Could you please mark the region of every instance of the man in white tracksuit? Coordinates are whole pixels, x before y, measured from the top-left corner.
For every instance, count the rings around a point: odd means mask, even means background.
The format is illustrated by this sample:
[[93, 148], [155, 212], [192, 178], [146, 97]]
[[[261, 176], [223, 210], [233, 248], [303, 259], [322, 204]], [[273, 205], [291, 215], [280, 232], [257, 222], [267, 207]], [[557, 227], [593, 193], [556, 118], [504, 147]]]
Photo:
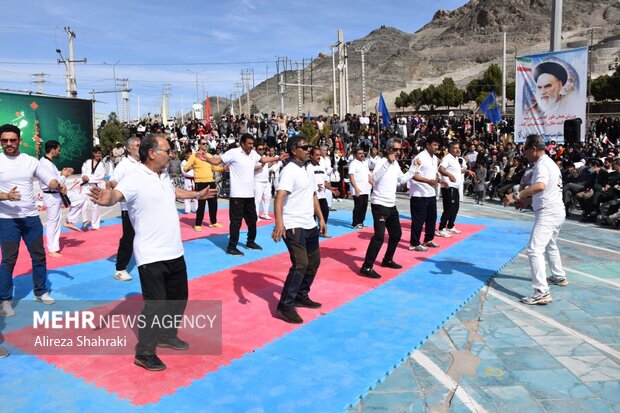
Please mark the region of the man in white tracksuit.
[[[548, 284], [565, 286], [569, 284], [562, 266], [560, 254], [557, 244], [557, 240], [561, 226], [565, 219], [565, 211], [562, 196], [562, 179], [560, 170], [554, 161], [545, 154], [545, 141], [538, 135], [529, 135], [526, 139], [523, 149], [523, 153], [534, 166], [532, 173], [531, 185], [523, 190], [507, 194], [503, 201], [505, 206], [515, 202], [517, 209], [532, 204], [535, 215], [535, 220], [528, 246], [527, 251], [532, 273], [532, 278], [534, 291], [531, 295], [522, 298], [521, 302], [525, 304], [549, 304], [552, 300]], [[546, 279], [545, 255], [549, 262], [552, 276]]]

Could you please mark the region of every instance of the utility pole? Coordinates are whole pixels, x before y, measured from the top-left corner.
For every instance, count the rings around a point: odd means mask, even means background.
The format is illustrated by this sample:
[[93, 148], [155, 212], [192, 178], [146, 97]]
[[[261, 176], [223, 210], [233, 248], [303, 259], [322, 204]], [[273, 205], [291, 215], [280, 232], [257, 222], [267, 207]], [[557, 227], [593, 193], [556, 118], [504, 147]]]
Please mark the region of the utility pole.
[[141, 118], [141, 114], [140, 101], [140, 95], [138, 95], [137, 98], [137, 116], [138, 122]]
[[284, 97], [285, 91], [284, 78], [283, 74], [279, 74], [279, 80], [280, 100], [280, 113], [284, 114]]
[[250, 70], [252, 69], [245, 69], [241, 71], [241, 81], [243, 85], [246, 89], [246, 104], [248, 119], [250, 115], [251, 104], [250, 106], [250, 80], [252, 76], [253, 78], [253, 71]]
[[506, 57], [507, 51], [506, 32], [503, 32], [503, 56], [502, 79], [502, 115], [505, 116], [506, 110]]
[[72, 31], [70, 27], [65, 27], [64, 30], [68, 34], [69, 38], [69, 62], [68, 60], [70, 71], [70, 89], [71, 97], [76, 98], [77, 96], [77, 85], [75, 67], [75, 62], [86, 63], [86, 59], [83, 59], [76, 61], [74, 57], [74, 46], [73, 41], [76, 37], [75, 32]]
[[374, 43], [375, 42], [370, 42], [366, 44], [361, 48], [356, 50], [361, 54], [361, 82], [362, 112], [366, 111], [366, 90], [365, 67], [365, 54], [367, 53]]
[[[171, 88], [171, 84], [168, 83], [163, 85], [163, 95], [161, 115], [162, 119], [162, 124], [167, 127], [169, 108], [169, 100]], [[194, 113], [193, 110], [192, 113]]]
[[240, 116], [242, 112], [241, 97], [242, 92], [243, 84], [239, 82], [236, 82], [237, 95], [238, 99], [238, 111], [239, 116]]
[[301, 62], [297, 61], [299, 62], [296, 62], [297, 76], [297, 85], [298, 103], [298, 107], [297, 114], [298, 118], [301, 114], [302, 104], [302, 92], [301, 73], [300, 66], [302, 66]]
[[335, 49], [338, 45], [333, 45], [331, 46], [332, 58], [332, 75], [333, 83], [332, 87], [333, 95], [333, 114], [337, 114], [339, 115], [337, 107], [336, 82], [336, 77], [335, 54]]
[[47, 77], [48, 75], [44, 73], [38, 73], [30, 75], [36, 79], [30, 83], [36, 83], [37, 85], [37, 93], [42, 95], [43, 91], [43, 85], [44, 83], [48, 83], [45, 79], [46, 75]]
[[120, 120], [128, 122], [130, 120], [129, 105], [129, 93], [131, 90], [128, 83], [128, 79], [117, 79], [118, 85], [119, 90], [120, 88], [121, 96], [121, 109]]
[[349, 107], [350, 101], [349, 85], [348, 66], [348, 46], [345, 42], [344, 47], [344, 63], [345, 61], [344, 67], [345, 89], [345, 112], [346, 114], [350, 113], [350, 105]]
[[563, 0], [552, 0], [552, 7], [551, 34], [550, 39], [551, 37], [550, 51], [557, 51], [561, 50], [562, 19], [562, 12]]

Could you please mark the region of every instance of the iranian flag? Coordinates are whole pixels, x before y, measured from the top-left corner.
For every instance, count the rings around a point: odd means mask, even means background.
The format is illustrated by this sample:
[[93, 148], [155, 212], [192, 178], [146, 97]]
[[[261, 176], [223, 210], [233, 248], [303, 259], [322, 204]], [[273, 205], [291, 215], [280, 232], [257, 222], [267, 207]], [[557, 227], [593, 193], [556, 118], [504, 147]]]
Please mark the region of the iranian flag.
[[532, 70], [532, 60], [531, 58], [523, 57], [518, 57], [516, 60], [516, 70], [519, 72], [531, 72]]

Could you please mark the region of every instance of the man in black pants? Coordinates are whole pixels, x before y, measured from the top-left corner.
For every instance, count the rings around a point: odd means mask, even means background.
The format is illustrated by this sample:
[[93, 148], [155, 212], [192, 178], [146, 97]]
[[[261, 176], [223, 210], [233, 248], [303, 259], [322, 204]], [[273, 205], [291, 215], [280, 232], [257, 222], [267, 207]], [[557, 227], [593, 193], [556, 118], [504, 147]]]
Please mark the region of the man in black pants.
[[443, 205], [443, 212], [440, 221], [439, 229], [436, 235], [440, 237], [450, 238], [454, 234], [458, 234], [462, 232], [454, 227], [455, 220], [457, 216], [460, 204], [459, 188], [463, 181], [463, 174], [475, 175], [475, 173], [462, 166], [458, 159], [461, 153], [458, 141], [453, 141], [449, 146], [449, 152], [442, 160], [439, 168], [439, 172], [443, 177], [441, 192]]
[[[437, 216], [436, 199], [436, 189], [439, 185], [438, 172], [438, 162], [435, 154], [439, 146], [439, 137], [429, 137], [425, 144], [425, 150], [419, 153], [414, 159], [409, 170], [415, 169], [409, 191], [410, 199], [410, 211], [412, 219], [410, 245], [408, 250], [422, 252], [427, 251], [429, 247], [434, 248], [439, 248], [439, 245], [433, 241], [435, 233], [435, 224]], [[420, 243], [420, 239], [423, 225], [425, 227], [424, 244]]]
[[[312, 172], [315, 180], [317, 197], [324, 220], [327, 222], [330, 210], [328, 204], [326, 196], [327, 196], [327, 191], [331, 191], [335, 196], [339, 196], [339, 191], [331, 186], [330, 182], [328, 180], [325, 168], [321, 163], [322, 149], [315, 147], [311, 149], [310, 157], [311, 163], [307, 166], [308, 170]], [[331, 238], [331, 235], [326, 233], [320, 236], [326, 238]]]
[[351, 185], [351, 192], [353, 196], [354, 206], [352, 214], [352, 227], [359, 229], [363, 229], [368, 204], [368, 200], [372, 185], [368, 163], [365, 158], [365, 153], [363, 148], [357, 148], [355, 152], [355, 158], [349, 165], [348, 174]]
[[252, 135], [246, 133], [240, 137], [240, 147], [231, 149], [226, 152], [219, 158], [205, 158], [205, 161], [213, 165], [219, 165], [223, 163], [229, 166], [231, 180], [230, 185], [229, 212], [230, 223], [229, 232], [229, 242], [226, 250], [226, 254], [240, 256], [245, 255], [237, 247], [242, 220], [246, 222], [248, 229], [246, 248], [257, 250], [263, 249], [255, 242], [257, 215], [254, 192], [255, 184], [254, 171], [257, 164], [280, 161], [286, 157], [270, 157], [262, 156], [253, 150], [254, 144], [254, 139]]
[[176, 207], [176, 199], [205, 199], [217, 196], [217, 190], [206, 188], [199, 192], [189, 191], [179, 188], [174, 188], [166, 171], [171, 151], [169, 143], [163, 135], [151, 135], [144, 138], [140, 145], [139, 154], [142, 164], [137, 167], [135, 171], [125, 176], [114, 189], [91, 188], [89, 196], [96, 205], [110, 206], [122, 201], [127, 202], [127, 210], [135, 231], [134, 254], [138, 268], [142, 293], [145, 302], [138, 331], [138, 340], [134, 364], [151, 371], [161, 371], [167, 367], [156, 354], [156, 347], [162, 347], [181, 351], [189, 349], [189, 344], [178, 337], [178, 331], [173, 325], [163, 326], [168, 318], [174, 320], [179, 319], [184, 313], [188, 297], [187, 273], [178, 215]]
[[[134, 229], [130, 221], [126, 203], [121, 201], [122, 235], [119, 243], [116, 260], [116, 268], [114, 278], [120, 281], [129, 281], [133, 279], [127, 270], [127, 266], [131, 258], [133, 251], [133, 243], [135, 235]], [[126, 146], [127, 148], [127, 156], [122, 159], [115, 169], [110, 184], [111, 188], [115, 188], [122, 178], [134, 171], [140, 164], [139, 152], [140, 142], [140, 138], [136, 137], [132, 137], [128, 139]]]
[[398, 211], [395, 205], [396, 201], [396, 189], [398, 184], [402, 184], [410, 180], [416, 170], [415, 166], [404, 175], [401, 170], [398, 161], [402, 151], [402, 140], [397, 138], [391, 138], [387, 143], [387, 157], [379, 160], [376, 164], [372, 174], [373, 183], [373, 191], [371, 197], [371, 207], [374, 223], [374, 234], [369, 244], [361, 270], [359, 275], [371, 278], [378, 278], [382, 277], [372, 268], [383, 243], [386, 228], [389, 236], [388, 247], [380, 266], [399, 270], [402, 266], [393, 261], [394, 254], [402, 234]]

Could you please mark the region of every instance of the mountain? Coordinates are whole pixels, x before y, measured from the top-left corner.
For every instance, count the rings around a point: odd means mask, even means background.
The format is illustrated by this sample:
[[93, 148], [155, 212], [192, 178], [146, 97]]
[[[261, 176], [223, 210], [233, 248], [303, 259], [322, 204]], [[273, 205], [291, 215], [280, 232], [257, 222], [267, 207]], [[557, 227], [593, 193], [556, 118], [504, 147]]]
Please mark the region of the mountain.
[[[438, 10], [430, 22], [413, 34], [389, 27], [382, 27], [371, 32], [363, 38], [348, 42], [348, 56], [350, 112], [361, 113], [361, 54], [356, 51], [373, 42], [365, 57], [367, 108], [373, 111], [379, 95], [382, 91], [390, 109], [394, 111], [393, 100], [403, 89], [407, 92], [433, 84], [438, 84], [446, 77], [452, 77], [458, 86], [463, 87], [471, 80], [481, 75], [491, 63], [502, 64], [502, 32], [507, 32], [507, 78], [514, 79], [514, 56], [548, 51], [550, 46], [551, 0], [473, 0], [454, 11]], [[593, 45], [590, 58], [592, 76], [596, 77], [610, 72], [609, 66], [620, 61], [620, 1], [602, 0], [563, 0], [562, 49]], [[313, 115], [332, 113], [332, 55], [319, 54], [303, 70], [305, 83], [320, 86], [312, 89], [312, 102], [310, 88], [305, 88], [303, 111]], [[278, 81], [275, 76], [256, 86], [251, 92], [251, 102], [262, 112], [279, 111]], [[284, 112], [297, 114], [297, 87], [286, 86]], [[285, 71], [285, 83], [297, 83], [297, 71]]]

